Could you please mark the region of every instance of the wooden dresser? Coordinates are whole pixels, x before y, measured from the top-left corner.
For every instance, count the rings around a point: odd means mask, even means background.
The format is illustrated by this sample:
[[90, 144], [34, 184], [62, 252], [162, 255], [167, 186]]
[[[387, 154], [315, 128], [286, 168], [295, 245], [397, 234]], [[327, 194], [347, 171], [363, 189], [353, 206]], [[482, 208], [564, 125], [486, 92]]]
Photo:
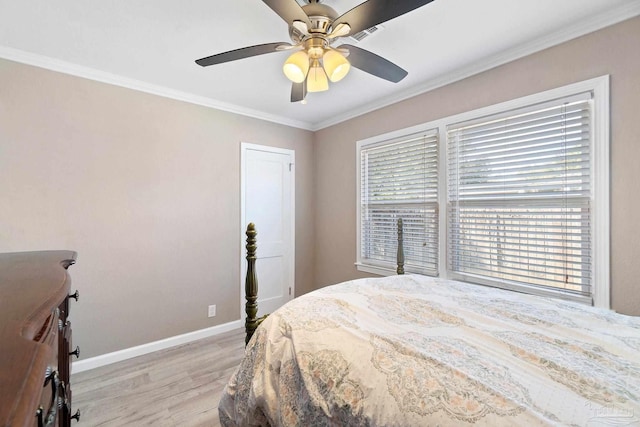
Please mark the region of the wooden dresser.
[[70, 298], [78, 299], [78, 293], [70, 295], [70, 278], [66, 269], [75, 263], [76, 253], [71, 251], [43, 251], [0, 254], [0, 426], [20, 427], [25, 426], [69, 426], [72, 419], [79, 420], [79, 411], [71, 416], [70, 357], [74, 355], [79, 356], [79, 348], [71, 352], [71, 325], [68, 319]]

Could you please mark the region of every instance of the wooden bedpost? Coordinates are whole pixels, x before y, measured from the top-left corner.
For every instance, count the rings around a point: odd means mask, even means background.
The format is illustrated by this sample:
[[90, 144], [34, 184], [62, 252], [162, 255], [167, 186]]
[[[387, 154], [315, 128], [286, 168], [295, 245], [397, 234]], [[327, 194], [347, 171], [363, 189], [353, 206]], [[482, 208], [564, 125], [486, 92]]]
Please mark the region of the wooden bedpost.
[[403, 240], [403, 221], [401, 217], [397, 221], [398, 228], [397, 232], [398, 236], [397, 259], [397, 275], [404, 275], [404, 265], [405, 259], [404, 261]]
[[254, 223], [249, 223], [246, 232], [247, 268], [245, 284], [245, 288], [246, 308], [245, 306], [246, 315], [245, 328], [246, 332], [245, 345], [248, 343], [258, 325], [257, 314], [258, 309], [257, 302], [258, 283], [255, 270], [256, 254], [257, 247], [256, 242], [256, 236], [257, 234]]

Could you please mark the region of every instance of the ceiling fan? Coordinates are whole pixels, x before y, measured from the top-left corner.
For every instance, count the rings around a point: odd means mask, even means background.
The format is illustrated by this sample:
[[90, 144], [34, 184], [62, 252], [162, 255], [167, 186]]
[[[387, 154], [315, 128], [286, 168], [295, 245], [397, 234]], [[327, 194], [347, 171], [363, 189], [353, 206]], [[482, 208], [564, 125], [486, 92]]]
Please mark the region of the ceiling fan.
[[262, 1], [287, 22], [292, 43], [284, 42], [269, 43], [246, 47], [202, 58], [194, 61], [203, 67], [274, 52], [294, 50], [285, 62], [283, 68], [285, 75], [292, 81], [291, 102], [305, 101], [307, 92], [318, 92], [328, 90], [329, 82], [338, 82], [347, 75], [351, 66], [383, 79], [396, 83], [402, 80], [408, 73], [403, 69], [389, 61], [371, 52], [349, 44], [342, 44], [333, 48], [339, 38], [358, 33], [402, 15], [427, 4], [434, 0], [367, 0], [342, 15], [338, 14], [333, 8], [321, 3], [322, 0], [304, 0], [308, 3], [301, 7], [295, 0], [264, 0]]

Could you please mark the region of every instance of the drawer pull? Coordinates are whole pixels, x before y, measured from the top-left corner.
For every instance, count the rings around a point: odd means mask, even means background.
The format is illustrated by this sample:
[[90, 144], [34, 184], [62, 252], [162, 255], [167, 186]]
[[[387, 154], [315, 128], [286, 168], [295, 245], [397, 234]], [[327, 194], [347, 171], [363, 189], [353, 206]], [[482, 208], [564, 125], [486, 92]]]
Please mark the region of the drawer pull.
[[68, 412], [68, 396], [66, 384], [62, 381], [60, 385], [61, 391], [62, 391], [61, 396], [58, 397], [58, 409], [62, 409], [64, 407], [67, 412]]
[[42, 407], [39, 408], [36, 413], [38, 420], [38, 427], [49, 427], [54, 426], [56, 419], [58, 408], [58, 395], [60, 387], [60, 382], [59, 375], [57, 371], [53, 371], [45, 380], [45, 386], [51, 381], [52, 393], [51, 402], [50, 407], [45, 416], [44, 411]]
[[76, 300], [77, 302], [79, 298], [79, 293], [77, 289], [74, 294], [70, 294], [69, 297], [70, 298], [72, 298]]
[[77, 359], [78, 358], [80, 357], [80, 350], [79, 346], [76, 346], [76, 349], [68, 354], [71, 356], [75, 355]]
[[73, 416], [70, 416], [70, 420], [74, 419], [78, 422], [79, 422], [81, 414], [79, 408]]

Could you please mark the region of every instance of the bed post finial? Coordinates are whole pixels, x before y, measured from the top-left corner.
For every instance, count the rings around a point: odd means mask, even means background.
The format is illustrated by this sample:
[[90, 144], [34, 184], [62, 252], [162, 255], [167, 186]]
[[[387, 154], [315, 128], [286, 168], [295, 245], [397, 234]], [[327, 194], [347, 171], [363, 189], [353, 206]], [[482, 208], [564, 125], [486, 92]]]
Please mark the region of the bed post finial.
[[246, 313], [245, 328], [246, 332], [245, 345], [248, 343], [258, 325], [257, 316], [258, 307], [257, 304], [258, 283], [255, 268], [257, 244], [256, 239], [257, 232], [253, 223], [249, 223], [246, 230], [247, 270], [245, 284], [245, 292], [246, 304], [245, 309]]
[[397, 221], [398, 228], [397, 232], [398, 236], [397, 259], [397, 275], [404, 275], [404, 263], [403, 238], [403, 221], [401, 217]]

